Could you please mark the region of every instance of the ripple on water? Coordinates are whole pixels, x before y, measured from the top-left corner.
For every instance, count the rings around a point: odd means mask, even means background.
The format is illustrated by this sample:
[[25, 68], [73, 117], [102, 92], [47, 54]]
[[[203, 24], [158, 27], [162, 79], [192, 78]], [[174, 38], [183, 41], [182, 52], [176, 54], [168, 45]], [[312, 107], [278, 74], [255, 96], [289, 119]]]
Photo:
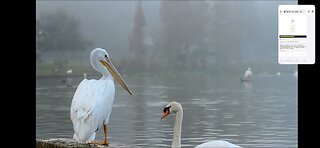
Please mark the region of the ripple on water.
[[[129, 85], [134, 91], [134, 95], [130, 99], [126, 92], [121, 90], [121, 86], [116, 85], [116, 89], [122, 91], [116, 91], [117, 98], [114, 102], [110, 120], [110, 126], [108, 138], [112, 141], [146, 147], [170, 147], [172, 140], [174, 118], [172, 116], [163, 120], [160, 120], [161, 113], [163, 108], [172, 98], [179, 97], [179, 101], [184, 105], [184, 120], [182, 130], [182, 147], [192, 147], [198, 144], [212, 140], [222, 140], [224, 139], [243, 147], [297, 147], [297, 95], [295, 83], [288, 80], [284, 76], [275, 81], [265, 77], [262, 81], [260, 78], [256, 78], [249, 92], [241, 84], [238, 88], [239, 81], [234, 82], [222, 83], [218, 85], [208, 83], [203, 86], [192, 80], [188, 80], [190, 85], [179, 86], [180, 77], [176, 77], [172, 82], [168, 83], [164, 80], [159, 80], [154, 86], [147, 83], [144, 85]], [[37, 80], [36, 93], [36, 134], [37, 138], [43, 138], [62, 137], [69, 138], [73, 136], [73, 131], [69, 113], [71, 100], [76, 87], [67, 87], [45, 79]], [[99, 140], [103, 135], [103, 130], [99, 129], [97, 136]], [[139, 79], [130, 79], [134, 84], [138, 84]], [[281, 87], [287, 84], [286, 91]]]

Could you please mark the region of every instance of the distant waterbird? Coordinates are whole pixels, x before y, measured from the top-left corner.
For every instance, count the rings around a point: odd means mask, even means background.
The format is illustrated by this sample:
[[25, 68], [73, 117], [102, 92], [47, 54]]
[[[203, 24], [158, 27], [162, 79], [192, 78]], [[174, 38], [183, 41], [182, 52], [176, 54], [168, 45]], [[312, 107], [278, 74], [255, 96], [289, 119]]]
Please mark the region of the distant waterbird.
[[240, 77], [241, 81], [243, 81], [247, 82], [252, 81], [252, 72], [250, 67], [245, 71], [244, 76], [245, 77]]
[[[91, 65], [96, 71], [101, 72], [103, 76], [99, 80], [91, 79], [92, 80], [83, 79], [76, 90], [71, 103], [70, 114], [73, 126], [74, 132], [73, 138], [80, 143], [93, 143], [105, 145], [110, 144], [107, 140], [107, 127], [113, 104], [115, 92], [114, 78], [131, 96], [132, 94], [127, 86], [127, 85], [120, 74], [111, 62], [110, 58], [106, 50], [100, 48], [96, 48], [90, 52], [90, 59]], [[101, 142], [94, 142], [95, 137], [96, 133], [101, 126], [103, 126], [104, 132], [104, 140]]]
[[71, 74], [72, 73], [72, 69], [70, 69], [66, 71], [67, 74]]
[[84, 73], [83, 74], [84, 79], [87, 79], [87, 75], [88, 74]]
[[296, 79], [298, 76], [298, 71], [296, 69], [293, 74], [293, 75]]
[[72, 85], [72, 79], [69, 75], [73, 74], [72, 73], [72, 69], [70, 69], [66, 71], [66, 73], [68, 76], [67, 77], [62, 79], [62, 83], [66, 84], [67, 87], [71, 87]]

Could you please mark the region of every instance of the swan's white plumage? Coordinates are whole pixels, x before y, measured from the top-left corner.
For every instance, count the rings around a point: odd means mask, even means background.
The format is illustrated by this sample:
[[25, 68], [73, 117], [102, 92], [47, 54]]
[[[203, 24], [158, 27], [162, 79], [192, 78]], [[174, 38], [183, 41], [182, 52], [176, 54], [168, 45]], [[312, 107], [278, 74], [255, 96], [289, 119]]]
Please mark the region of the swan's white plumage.
[[210, 142], [203, 143], [195, 147], [196, 148], [240, 148], [242, 147], [233, 144], [229, 142], [221, 140], [214, 140], [212, 141], [208, 141]]

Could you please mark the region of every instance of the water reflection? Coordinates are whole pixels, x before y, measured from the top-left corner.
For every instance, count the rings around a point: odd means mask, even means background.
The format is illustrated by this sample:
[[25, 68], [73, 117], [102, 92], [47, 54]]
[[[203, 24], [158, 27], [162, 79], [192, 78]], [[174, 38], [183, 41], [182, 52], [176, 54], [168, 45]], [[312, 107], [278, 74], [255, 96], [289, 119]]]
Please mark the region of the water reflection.
[[[120, 86], [116, 85], [116, 94], [113, 108], [110, 119], [108, 137], [110, 141], [129, 144], [146, 147], [170, 147], [172, 140], [172, 134], [173, 116], [164, 120], [160, 120], [162, 109], [166, 104], [172, 101], [178, 101], [184, 106], [184, 118], [182, 126], [182, 138], [181, 143], [183, 147], [191, 147], [210, 140], [227, 140], [235, 144], [245, 147], [256, 147], [260, 146], [271, 147], [297, 147], [297, 80], [290, 75], [281, 74], [281, 76], [257, 76], [254, 81], [250, 84], [239, 83], [239, 78], [230, 76], [155, 76], [150, 75], [126, 77], [126, 81], [133, 93], [133, 96], [129, 96]], [[51, 78], [37, 79], [36, 92], [36, 138], [71, 138], [73, 134], [72, 126], [69, 114], [72, 97], [77, 85], [84, 77], [73, 77], [73, 87], [68, 87], [61, 84], [61, 78]], [[96, 138], [103, 139], [103, 131], [99, 129]]]

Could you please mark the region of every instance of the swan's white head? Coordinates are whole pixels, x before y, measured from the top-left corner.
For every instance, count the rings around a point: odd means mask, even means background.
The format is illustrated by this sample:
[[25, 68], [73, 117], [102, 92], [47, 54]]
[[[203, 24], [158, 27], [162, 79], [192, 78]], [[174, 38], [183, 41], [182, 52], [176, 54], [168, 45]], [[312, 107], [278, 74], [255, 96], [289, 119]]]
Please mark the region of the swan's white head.
[[175, 113], [180, 112], [182, 111], [182, 107], [180, 103], [173, 101], [175, 102], [171, 102], [167, 105], [165, 107], [163, 110], [163, 113], [161, 119], [165, 118], [167, 116], [171, 113]]
[[105, 76], [111, 75], [128, 93], [132, 95], [125, 82], [120, 74], [117, 70], [113, 65], [110, 59], [109, 55], [105, 49], [100, 48], [96, 48], [90, 52], [90, 59], [92, 67], [97, 71], [102, 73]]

